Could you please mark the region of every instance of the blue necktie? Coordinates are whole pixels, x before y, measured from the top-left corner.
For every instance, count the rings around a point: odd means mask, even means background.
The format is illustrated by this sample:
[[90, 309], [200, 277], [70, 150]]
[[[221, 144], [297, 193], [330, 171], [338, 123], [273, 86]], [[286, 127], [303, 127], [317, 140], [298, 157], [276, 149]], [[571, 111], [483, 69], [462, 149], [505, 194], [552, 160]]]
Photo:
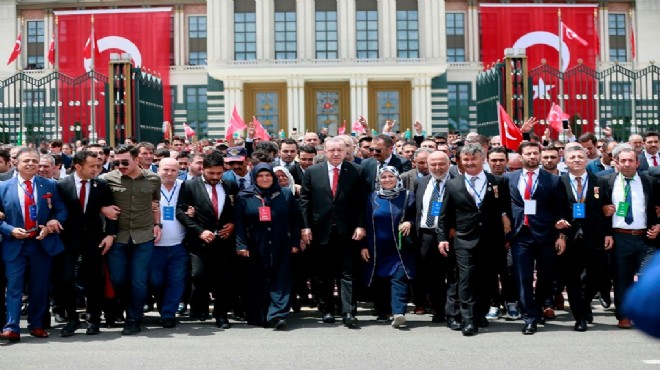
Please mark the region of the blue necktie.
[[427, 210], [426, 224], [429, 228], [434, 226], [435, 216], [432, 215], [433, 204], [438, 201], [439, 197], [439, 185], [441, 180], [435, 180], [435, 183], [431, 198], [430, 203]]
[[628, 225], [632, 224], [634, 220], [632, 210], [632, 193], [630, 183], [631, 180], [634, 180], [631, 178], [626, 178], [626, 187], [625, 192], [626, 190], [626, 195], [625, 202], [628, 203], [628, 211], [624, 219], [626, 223]]
[[239, 181], [239, 189], [242, 190], [245, 188], [245, 181], [247, 181], [243, 178], [240, 178]]

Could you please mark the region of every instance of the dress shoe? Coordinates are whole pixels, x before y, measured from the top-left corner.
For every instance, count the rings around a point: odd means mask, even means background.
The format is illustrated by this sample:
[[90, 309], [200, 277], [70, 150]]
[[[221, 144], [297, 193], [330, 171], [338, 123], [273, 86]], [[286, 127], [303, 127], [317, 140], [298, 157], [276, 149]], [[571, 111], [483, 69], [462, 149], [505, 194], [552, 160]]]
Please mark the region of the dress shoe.
[[536, 323], [539, 325], [545, 326], [546, 324], [546, 319], [543, 317], [541, 317], [537, 319]]
[[379, 314], [376, 319], [376, 321], [381, 323], [385, 323], [390, 321], [390, 316], [388, 315], [383, 314]]
[[345, 326], [349, 328], [357, 328], [357, 327], [358, 320], [353, 314], [349, 313], [343, 315], [342, 321], [344, 325]]
[[76, 330], [80, 328], [81, 325], [79, 320], [72, 320], [67, 322], [63, 328], [62, 328], [60, 336], [63, 337], [67, 337], [72, 336], [75, 334]]
[[175, 328], [176, 326], [176, 319], [174, 318], [163, 318], [162, 320], [162, 324], [163, 328]]
[[334, 324], [335, 322], [335, 318], [333, 314], [329, 313], [325, 313], [322, 318], [323, 323], [330, 324]]
[[543, 317], [549, 319], [554, 319], [556, 316], [554, 309], [552, 307], [548, 307], [543, 310]]
[[34, 337], [39, 338], [48, 338], [49, 336], [49, 334], [42, 328], [35, 328], [30, 330], [29, 329], [29, 334]]
[[138, 322], [134, 321], [127, 321], [124, 325], [124, 327], [121, 333], [121, 335], [133, 335], [138, 334], [141, 330], [140, 324]]
[[462, 331], [463, 336], [472, 336], [476, 335], [478, 331], [478, 327], [473, 324], [475, 323], [468, 323], [463, 326]]
[[274, 319], [274, 330], [278, 330], [281, 331], [286, 329], [287, 324], [285, 319], [283, 318], [279, 318], [279, 317]]
[[580, 332], [586, 332], [588, 328], [586, 320], [577, 320], [574, 327], [574, 330]]
[[446, 318], [444, 316], [438, 315], [433, 315], [432, 318], [432, 323], [442, 323], [446, 321]]
[[16, 342], [20, 341], [20, 334], [12, 331], [10, 330], [6, 330], [1, 333], [0, 334], [0, 339], [2, 340], [6, 340], [10, 342]]
[[93, 323], [89, 322], [88, 325], [86, 332], [86, 335], [98, 335], [100, 332], [100, 327], [99, 323]]
[[235, 321], [246, 321], [246, 316], [244, 311], [239, 310], [235, 310], [232, 316]]
[[531, 323], [529, 324], [525, 324], [524, 328], [522, 329], [522, 333], [525, 335], [532, 335], [536, 333], [537, 331], [537, 327], [536, 323]]
[[421, 315], [426, 314], [426, 309], [422, 306], [416, 306], [413, 312], [417, 315]]
[[589, 324], [593, 324], [594, 318], [593, 314], [589, 314], [587, 317], [587, 321]]
[[461, 330], [462, 328], [462, 324], [458, 321], [453, 318], [454, 317], [449, 317], [447, 320], [447, 326], [450, 330], [457, 331]]
[[611, 301], [611, 297], [609, 293], [604, 295], [602, 294], [599, 295], [599, 302], [603, 308], [607, 309], [610, 308], [612, 302]]
[[632, 324], [630, 320], [626, 318], [625, 318], [618, 320], [618, 327], [624, 329], [630, 329], [632, 328]]
[[489, 326], [489, 322], [487, 318], [486, 320], [486, 317], [480, 317], [476, 319], [477, 327], [481, 328], [485, 328]]
[[231, 327], [231, 325], [227, 319], [228, 318], [221, 317], [220, 318], [216, 318], [216, 325], [218, 328], [225, 329], [230, 329]]
[[176, 313], [179, 315], [184, 315], [187, 311], [187, 304], [183, 302], [180, 302]]

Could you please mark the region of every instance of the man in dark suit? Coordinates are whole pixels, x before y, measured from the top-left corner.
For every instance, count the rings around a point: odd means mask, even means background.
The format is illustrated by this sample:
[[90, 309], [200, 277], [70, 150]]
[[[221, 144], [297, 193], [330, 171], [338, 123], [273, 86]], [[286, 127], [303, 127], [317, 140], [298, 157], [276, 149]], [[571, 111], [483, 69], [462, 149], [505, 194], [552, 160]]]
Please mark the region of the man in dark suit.
[[49, 180], [36, 176], [39, 163], [39, 153], [33, 149], [24, 148], [17, 153], [17, 166], [18, 176], [0, 183], [0, 212], [5, 214], [4, 220], [0, 222], [0, 232], [3, 237], [2, 257], [5, 264], [7, 283], [6, 295], [7, 321], [0, 339], [15, 341], [20, 341], [20, 331], [19, 327], [22, 295], [26, 282], [28, 287], [28, 327], [30, 335], [40, 338], [48, 338], [48, 334], [44, 329], [44, 315], [48, 309], [48, 283], [51, 266], [52, 257], [63, 251], [64, 247], [58, 235], [52, 235], [60, 232], [63, 223], [67, 216], [67, 212], [58, 194], [55, 181]]
[[649, 131], [644, 134], [644, 149], [638, 156], [640, 164], [638, 170], [642, 172], [648, 170], [649, 168], [656, 167], [660, 164], [660, 155], [658, 154], [658, 150], [660, 145], [658, 132], [653, 131]]
[[376, 174], [379, 169], [385, 166], [391, 166], [396, 168], [400, 173], [404, 173], [408, 171], [412, 168], [411, 162], [406, 158], [393, 154], [393, 140], [387, 135], [381, 134], [374, 137], [369, 150], [373, 155], [373, 157], [365, 160], [361, 163], [370, 192], [373, 191], [377, 178]]
[[302, 240], [307, 245], [313, 242], [310, 251], [316, 258], [316, 266], [319, 277], [319, 307], [325, 323], [334, 323], [335, 307], [333, 293], [335, 279], [339, 278], [342, 320], [347, 327], [352, 328], [357, 327], [357, 320], [353, 313], [356, 309], [356, 298], [353, 292], [353, 263], [359, 250], [355, 243], [365, 237], [364, 206], [366, 202], [364, 177], [360, 166], [346, 160], [346, 146], [343, 140], [336, 138], [326, 139], [325, 152], [328, 160], [310, 167], [305, 171], [300, 200], [303, 216]]
[[293, 177], [295, 184], [299, 185], [302, 184], [302, 180], [304, 175], [303, 171], [299, 163], [295, 161], [295, 158], [298, 154], [298, 145], [296, 140], [292, 139], [284, 139], [280, 144], [279, 157], [273, 163], [273, 167], [278, 166], [282, 166], [286, 168], [290, 172]]
[[[180, 190], [176, 213], [177, 220], [183, 224], [187, 231], [187, 238], [190, 249], [192, 270], [192, 291], [190, 316], [203, 320], [207, 319], [209, 304], [209, 291], [215, 296], [213, 314], [218, 328], [227, 329], [231, 327], [227, 318], [231, 289], [230, 262], [235, 255], [234, 222], [234, 209], [229, 195], [231, 191], [227, 185], [221, 181], [224, 170], [224, 162], [222, 154], [218, 151], [213, 151], [204, 157], [202, 176], [185, 182]], [[186, 213], [189, 207], [195, 207], [194, 217], [189, 217]]]
[[450, 230], [455, 228], [454, 247], [459, 274], [458, 287], [458, 296], [460, 301], [463, 324], [462, 333], [466, 336], [476, 335], [479, 326], [488, 326], [485, 316], [489, 309], [490, 299], [488, 281], [495, 281], [495, 266], [491, 259], [493, 246], [504, 246], [504, 235], [510, 230], [511, 224], [507, 215], [511, 213], [508, 186], [504, 178], [484, 172], [483, 165], [485, 156], [482, 146], [477, 143], [468, 143], [461, 150], [461, 160], [466, 174], [447, 181], [446, 194], [438, 224], [439, 252], [446, 256], [449, 249]]
[[[513, 229], [510, 239], [515, 279], [518, 287], [522, 314], [525, 324], [523, 334], [534, 334], [537, 330], [537, 323], [545, 324], [541, 311], [546, 304], [546, 299], [553, 297], [552, 288], [556, 255], [565, 252], [565, 235], [558, 233], [556, 229], [567, 221], [561, 219], [561, 209], [566, 195], [558, 178], [560, 177], [539, 169], [540, 153], [540, 144], [531, 142], [523, 142], [518, 150], [523, 162], [523, 169], [504, 174], [508, 180], [513, 216]], [[533, 284], [535, 266], [537, 271], [537, 280], [535, 290]]]
[[413, 190], [416, 181], [420, 179], [429, 174], [428, 159], [429, 155], [434, 151], [433, 150], [426, 148], [417, 149], [413, 155], [413, 161], [416, 167], [402, 174], [401, 178], [405, 188], [408, 190]]
[[593, 320], [591, 301], [598, 289], [602, 273], [601, 268], [602, 253], [612, 248], [611, 225], [608, 226], [602, 211], [602, 203], [598, 179], [594, 174], [587, 171], [587, 160], [586, 150], [579, 146], [571, 146], [565, 150], [564, 158], [569, 172], [561, 176], [561, 182], [565, 191], [567, 200], [564, 204], [562, 219], [567, 220], [566, 227], [563, 231], [567, 236], [565, 253], [558, 257], [563, 268], [558, 271], [561, 276], [560, 280], [566, 284], [569, 301], [572, 313], [576, 322], [574, 326], [574, 331], [585, 332], [588, 328], [587, 323]]
[[660, 188], [656, 180], [651, 176], [637, 172], [639, 164], [639, 158], [628, 144], [621, 144], [614, 149], [613, 153], [618, 165], [620, 173], [601, 178], [600, 184], [603, 189], [603, 208], [607, 217], [611, 218], [611, 225], [613, 233], [614, 245], [613, 261], [614, 267], [614, 300], [616, 308], [615, 312], [619, 328], [626, 329], [633, 327], [631, 321], [622, 314], [621, 305], [626, 292], [634, 284], [634, 276], [645, 263], [649, 261], [655, 249], [653, 243], [660, 229], [656, 210]]
[[75, 271], [78, 257], [82, 256], [79, 275], [84, 287], [87, 300], [87, 312], [89, 316], [88, 335], [98, 334], [103, 300], [104, 279], [102, 273], [102, 257], [113, 244], [116, 233], [116, 221], [106, 220], [105, 229], [101, 213], [102, 208], [113, 205], [112, 193], [105, 180], [95, 179], [101, 167], [96, 153], [90, 150], [83, 150], [75, 154], [73, 158], [74, 173], [58, 181], [57, 190], [66, 207], [68, 216], [61, 234], [61, 238], [66, 250], [54, 258], [53, 269], [53, 296], [62, 305], [67, 321], [61, 332], [62, 337], [72, 336], [80, 326], [76, 305]]

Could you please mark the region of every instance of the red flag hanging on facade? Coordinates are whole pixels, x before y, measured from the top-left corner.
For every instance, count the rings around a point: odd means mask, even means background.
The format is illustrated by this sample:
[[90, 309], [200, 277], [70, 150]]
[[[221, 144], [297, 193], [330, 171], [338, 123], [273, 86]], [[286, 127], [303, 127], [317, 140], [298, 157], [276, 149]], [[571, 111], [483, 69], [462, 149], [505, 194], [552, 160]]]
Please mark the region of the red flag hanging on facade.
[[499, 129], [502, 145], [508, 149], [516, 151], [523, 140], [523, 136], [521, 130], [515, 125], [510, 117], [498, 101], [497, 105], [498, 111]]
[[19, 34], [15, 42], [14, 49], [13, 49], [8, 61], [7, 64], [8, 65], [10, 64], [17, 59], [21, 52], [22, 48], [22, 33], [19, 33]]
[[51, 40], [49, 47], [48, 53], [47, 55], [47, 59], [50, 64], [54, 66], [55, 64], [55, 43], [54, 36]]
[[[169, 84], [170, 20], [172, 9], [168, 7], [155, 8], [123, 9], [108, 9], [53, 12], [58, 18], [57, 36], [57, 61], [60, 72], [74, 78], [82, 75], [90, 70], [93, 55], [95, 72], [108, 76], [109, 70], [110, 53], [128, 53], [134, 68], [144, 68], [161, 77], [163, 86], [163, 120], [172, 122], [171, 115], [171, 100]], [[83, 94], [75, 93], [61, 84], [59, 96], [61, 103], [59, 118], [64, 141], [70, 141], [73, 133], [69, 128], [77, 122], [81, 125], [85, 137], [89, 134], [88, 129], [91, 123], [90, 102], [94, 102], [94, 112], [96, 131], [101, 138], [106, 135], [105, 108], [107, 101], [104, 90], [104, 84], [97, 82], [94, 89], [94, 97], [91, 97], [91, 89]]]

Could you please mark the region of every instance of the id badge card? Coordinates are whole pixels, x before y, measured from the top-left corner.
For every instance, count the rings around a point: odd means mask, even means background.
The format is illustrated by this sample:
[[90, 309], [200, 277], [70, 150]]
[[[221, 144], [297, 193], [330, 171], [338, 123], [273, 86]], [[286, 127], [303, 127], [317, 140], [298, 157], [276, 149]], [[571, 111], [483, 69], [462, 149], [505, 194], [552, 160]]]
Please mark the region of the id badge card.
[[271, 221], [271, 211], [270, 207], [266, 206], [263, 206], [258, 208], [259, 216], [259, 220], [263, 222], [267, 222]]
[[30, 218], [32, 221], [36, 221], [37, 219], [37, 209], [36, 205], [32, 205], [30, 206], [29, 207], [29, 214]]
[[537, 201], [535, 200], [524, 200], [524, 214], [527, 215], [536, 215], [536, 211]]
[[431, 216], [436, 217], [440, 216], [440, 212], [442, 207], [442, 202], [433, 202], [431, 205], [431, 211], [430, 209]]
[[163, 220], [168, 221], [173, 221], [174, 219], [175, 211], [174, 206], [164, 206], [163, 209]]
[[616, 212], [616, 215], [620, 217], [626, 217], [630, 204], [626, 202], [619, 202], [618, 205]]
[[577, 203], [573, 204], [573, 217], [574, 219], [581, 218], [585, 218], [586, 216], [586, 211], [585, 204], [583, 203]]

